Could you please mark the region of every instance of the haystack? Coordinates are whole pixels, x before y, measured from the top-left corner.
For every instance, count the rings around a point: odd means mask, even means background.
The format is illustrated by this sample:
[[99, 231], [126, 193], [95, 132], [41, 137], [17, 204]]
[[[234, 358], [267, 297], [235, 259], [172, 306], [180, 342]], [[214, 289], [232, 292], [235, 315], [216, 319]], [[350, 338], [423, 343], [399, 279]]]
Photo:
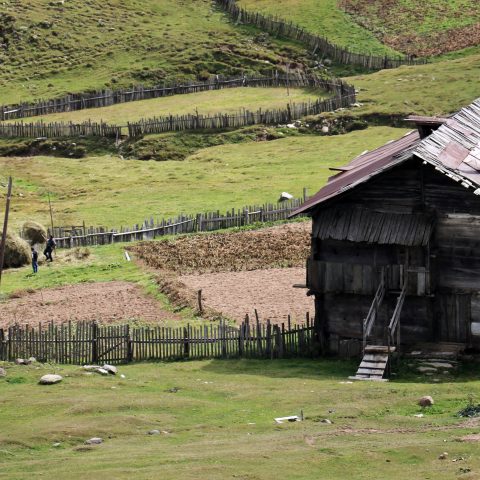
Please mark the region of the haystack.
[[22, 229], [23, 237], [32, 245], [45, 243], [47, 239], [47, 232], [46, 228], [42, 225], [36, 222], [32, 221], [27, 221], [23, 224]]
[[5, 251], [4, 260], [4, 268], [17, 268], [25, 265], [30, 262], [30, 247], [27, 242], [18, 236], [7, 232]]

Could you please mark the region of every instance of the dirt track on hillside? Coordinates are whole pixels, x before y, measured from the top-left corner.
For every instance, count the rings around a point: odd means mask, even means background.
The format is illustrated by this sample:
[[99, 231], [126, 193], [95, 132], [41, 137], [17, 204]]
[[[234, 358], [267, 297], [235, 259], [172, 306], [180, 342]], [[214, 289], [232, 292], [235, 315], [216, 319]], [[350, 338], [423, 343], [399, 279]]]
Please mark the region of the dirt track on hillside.
[[179, 315], [163, 310], [161, 304], [152, 297], [145, 295], [140, 286], [125, 282], [106, 282], [102, 283], [85, 283], [41, 290], [30, 293], [22, 293], [19, 298], [12, 298], [4, 303], [0, 304], [0, 329], [15, 324], [25, 324], [36, 325], [40, 322], [45, 323], [51, 321], [58, 323], [69, 321], [98, 321], [102, 324], [132, 320], [140, 320], [157, 323], [167, 319], [178, 319]]

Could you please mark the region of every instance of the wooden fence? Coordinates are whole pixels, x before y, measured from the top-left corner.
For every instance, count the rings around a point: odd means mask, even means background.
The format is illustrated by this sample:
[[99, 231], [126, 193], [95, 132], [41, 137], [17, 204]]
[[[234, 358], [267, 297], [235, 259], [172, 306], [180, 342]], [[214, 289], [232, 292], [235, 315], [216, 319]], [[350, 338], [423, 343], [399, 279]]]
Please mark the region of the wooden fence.
[[380, 56], [354, 51], [350, 49], [333, 44], [325, 38], [308, 32], [304, 29], [292, 22], [288, 22], [280, 18], [269, 15], [262, 15], [257, 12], [249, 11], [238, 6], [236, 0], [216, 0], [216, 3], [229, 14], [234, 22], [252, 25], [276, 36], [287, 38], [297, 41], [305, 45], [322, 58], [328, 58], [335, 62], [342, 64], [359, 66], [368, 69], [376, 70], [390, 68], [394, 68], [404, 65], [415, 65], [427, 63], [427, 59], [421, 58], [404, 57], [400, 56], [396, 57]]
[[290, 213], [299, 207], [306, 200], [306, 189], [304, 189], [304, 199], [294, 199], [275, 204], [265, 204], [258, 206], [249, 206], [221, 214], [220, 211], [203, 213], [188, 216], [182, 215], [167, 220], [163, 219], [155, 222], [153, 218], [144, 221], [142, 225], [138, 224], [130, 228], [110, 229], [106, 227], [86, 227], [85, 225], [68, 227], [56, 227], [48, 232], [54, 236], [58, 248], [70, 248], [82, 246], [93, 246], [121, 242], [130, 242], [142, 240], [151, 240], [164, 235], [173, 235], [189, 233], [214, 231], [223, 229], [248, 225], [259, 222], [269, 222], [287, 219]]
[[228, 114], [219, 113], [211, 116], [196, 115], [194, 114], [158, 117], [137, 122], [128, 123], [128, 137], [138, 137], [148, 134], [153, 134], [176, 131], [239, 128], [244, 126], [260, 124], [271, 125], [287, 124], [306, 115], [314, 115], [335, 110], [341, 108], [349, 108], [356, 100], [355, 93], [350, 94], [326, 99], [319, 99], [314, 102], [295, 104], [288, 104], [285, 109], [264, 110], [260, 109], [255, 112], [244, 110], [240, 113]]
[[72, 94], [60, 98], [45, 100], [41, 100], [37, 102], [0, 106], [0, 120], [8, 120], [95, 108], [99, 108], [127, 102], [184, 94], [229, 88], [250, 87], [300, 87], [321, 88], [331, 93], [335, 96], [340, 96], [354, 92], [353, 87], [340, 79], [297, 73], [293, 73], [287, 76], [276, 71], [270, 76], [261, 76], [251, 77], [246, 75], [233, 77], [225, 77], [217, 75], [205, 81], [198, 80], [180, 83], [172, 81], [166, 82], [162, 85], [157, 85], [149, 87], [141, 86], [135, 86], [128, 89], [116, 90], [105, 90]]
[[252, 324], [247, 320], [237, 327], [229, 326], [224, 322], [181, 327], [167, 327], [155, 326], [133, 327], [129, 325], [103, 326], [96, 323], [74, 323], [40, 325], [36, 328], [15, 326], [11, 327], [6, 330], [0, 329], [0, 360], [13, 361], [18, 358], [27, 359], [34, 356], [38, 361], [78, 365], [103, 363], [118, 364], [136, 361], [201, 359], [224, 358], [255, 358], [266, 359], [313, 356], [318, 352], [316, 327], [307, 314], [306, 323], [299, 325], [292, 325], [289, 319], [288, 324], [274, 325], [269, 322]]
[[121, 135], [121, 126], [107, 124], [102, 122], [98, 123], [88, 121], [79, 124], [60, 122], [47, 123], [41, 122], [29, 123], [17, 122], [9, 124], [0, 123], [0, 137], [4, 137], [11, 138], [15, 137], [22, 138], [48, 138], [71, 137], [93, 136], [113, 138], [119, 139]]

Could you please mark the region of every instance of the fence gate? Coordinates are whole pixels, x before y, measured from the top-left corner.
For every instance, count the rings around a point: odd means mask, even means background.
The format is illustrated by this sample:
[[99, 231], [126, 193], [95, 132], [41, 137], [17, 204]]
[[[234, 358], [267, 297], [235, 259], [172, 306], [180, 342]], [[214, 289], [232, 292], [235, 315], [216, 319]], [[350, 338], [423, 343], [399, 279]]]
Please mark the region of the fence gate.
[[129, 325], [109, 326], [99, 326], [94, 323], [94, 330], [92, 350], [92, 355], [93, 363], [126, 363], [131, 361], [131, 347]]

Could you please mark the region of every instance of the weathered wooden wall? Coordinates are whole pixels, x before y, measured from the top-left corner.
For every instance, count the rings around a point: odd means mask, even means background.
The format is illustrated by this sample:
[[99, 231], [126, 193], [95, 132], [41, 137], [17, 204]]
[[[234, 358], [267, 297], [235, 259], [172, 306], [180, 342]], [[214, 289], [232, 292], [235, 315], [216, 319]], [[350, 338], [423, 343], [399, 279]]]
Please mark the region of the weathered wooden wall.
[[[379, 325], [384, 326], [392, 314], [405, 273], [404, 267], [407, 251], [409, 260], [408, 291], [401, 315], [401, 342], [409, 344], [426, 341], [459, 342], [480, 349], [480, 196], [417, 160], [412, 160], [381, 175], [323, 205], [313, 214], [312, 253], [307, 266], [307, 286], [317, 296], [316, 309], [317, 318], [323, 317], [323, 328], [332, 350], [339, 353], [344, 339], [359, 341], [362, 337], [362, 323], [367, 314], [379, 282], [379, 269], [387, 267], [387, 289], [397, 293], [387, 295], [379, 314]], [[365, 221], [366, 231], [357, 226], [356, 209]], [[431, 242], [425, 242], [419, 234], [425, 227]], [[385, 212], [395, 225], [384, 220], [379, 212]], [[375, 334], [381, 339], [383, 333], [379, 327]], [[327, 229], [318, 223], [328, 220]], [[375, 239], [373, 243], [367, 242], [369, 235]], [[419, 221], [406, 221], [410, 217]]]

